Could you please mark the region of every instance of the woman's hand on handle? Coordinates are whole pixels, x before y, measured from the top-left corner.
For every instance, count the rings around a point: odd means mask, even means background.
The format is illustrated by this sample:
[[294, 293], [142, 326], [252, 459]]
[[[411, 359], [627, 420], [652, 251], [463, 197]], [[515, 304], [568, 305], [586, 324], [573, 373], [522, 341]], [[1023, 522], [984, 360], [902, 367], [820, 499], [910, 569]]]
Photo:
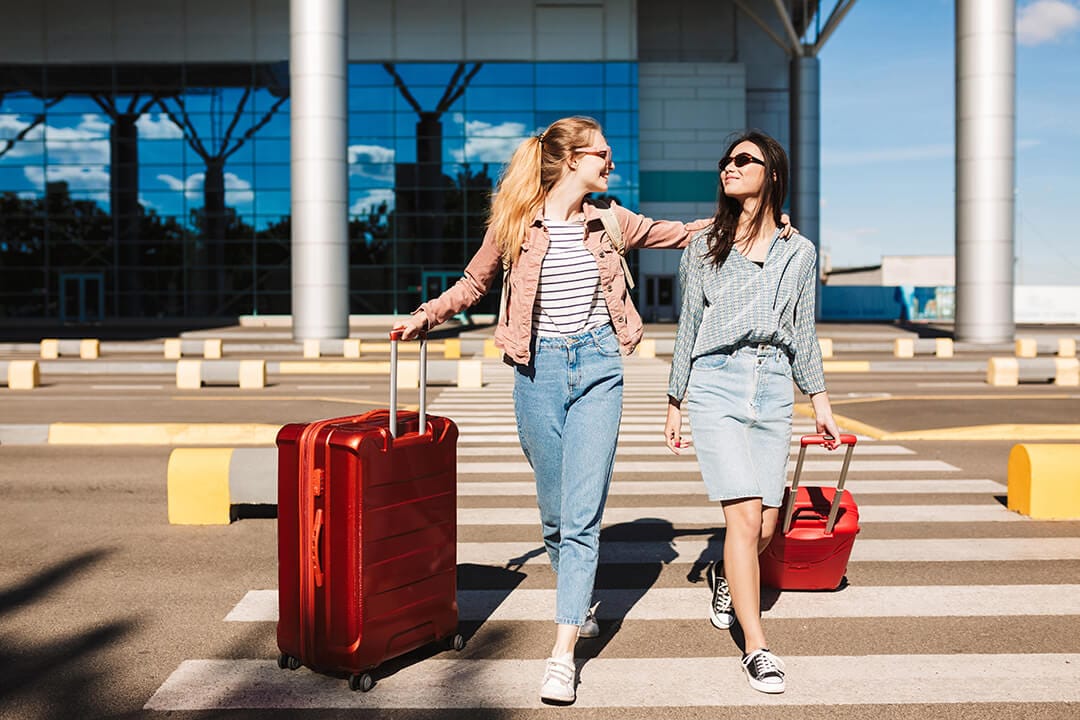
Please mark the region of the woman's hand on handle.
[[664, 432], [665, 443], [670, 450], [676, 455], [680, 455], [684, 448], [689, 447], [690, 443], [682, 441], [681, 436], [681, 430], [682, 418], [680, 406], [675, 400], [669, 397]]
[[826, 392], [822, 392], [811, 396], [811, 400], [815, 416], [817, 433], [829, 436], [834, 439], [824, 445], [829, 450], [833, 450], [839, 447], [840, 430], [832, 414], [830, 401]]
[[412, 315], [405, 319], [401, 320], [394, 324], [392, 331], [401, 331], [401, 340], [411, 340], [417, 338], [427, 330], [427, 321], [425, 316], [421, 313]]

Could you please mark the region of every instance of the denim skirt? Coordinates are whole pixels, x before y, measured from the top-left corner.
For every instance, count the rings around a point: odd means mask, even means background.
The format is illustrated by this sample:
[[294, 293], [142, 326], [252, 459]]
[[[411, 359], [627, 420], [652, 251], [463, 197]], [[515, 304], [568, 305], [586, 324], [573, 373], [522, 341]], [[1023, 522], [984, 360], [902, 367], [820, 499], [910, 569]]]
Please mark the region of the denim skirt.
[[786, 483], [790, 446], [794, 397], [790, 360], [782, 349], [771, 345], [743, 346], [733, 351], [702, 356], [693, 360], [688, 387], [687, 407], [697, 457], [709, 500], [720, 501], [759, 497], [765, 507], [780, 507]]

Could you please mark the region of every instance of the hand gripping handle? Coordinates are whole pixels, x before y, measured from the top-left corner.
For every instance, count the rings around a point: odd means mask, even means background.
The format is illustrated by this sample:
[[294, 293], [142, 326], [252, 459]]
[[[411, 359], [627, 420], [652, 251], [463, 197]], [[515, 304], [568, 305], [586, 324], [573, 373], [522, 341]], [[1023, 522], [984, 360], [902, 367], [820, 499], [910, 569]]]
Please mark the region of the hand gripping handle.
[[[397, 417], [397, 386], [398, 364], [398, 342], [403, 339], [403, 330], [395, 329], [390, 332], [391, 349], [390, 360], [390, 410], [389, 429], [391, 436], [396, 437], [398, 428]], [[420, 337], [419, 366], [419, 407], [418, 430], [421, 434], [426, 432], [427, 358], [427, 338], [426, 333], [421, 333]]]
[[[782, 531], [785, 534], [789, 532], [793, 516], [797, 490], [800, 480], [807, 447], [811, 445], [823, 445], [832, 440], [831, 436], [820, 434], [809, 434], [801, 437], [800, 444], [800, 449], [787, 503], [785, 509]], [[830, 534], [833, 529], [838, 513], [842, 493], [854, 448], [857, 442], [856, 436], [851, 434], [840, 434], [838, 439], [839, 443], [847, 447], [838, 483], [830, 509], [826, 525], [825, 533]]]

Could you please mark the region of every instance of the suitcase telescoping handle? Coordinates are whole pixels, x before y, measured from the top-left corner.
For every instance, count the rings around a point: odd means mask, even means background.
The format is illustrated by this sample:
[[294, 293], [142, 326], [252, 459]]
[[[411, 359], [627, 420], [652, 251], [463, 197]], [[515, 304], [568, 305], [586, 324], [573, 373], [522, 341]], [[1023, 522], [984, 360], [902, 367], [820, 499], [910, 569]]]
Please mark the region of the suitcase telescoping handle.
[[[397, 384], [398, 362], [398, 342], [402, 340], [402, 330], [395, 330], [390, 333], [391, 348], [390, 359], [390, 406], [389, 429], [391, 436], [396, 437], [398, 428], [397, 417]], [[418, 431], [421, 435], [426, 433], [426, 404], [427, 382], [427, 339], [426, 334], [422, 333], [419, 339], [420, 343], [419, 356], [419, 406]]]
[[[786, 535], [789, 531], [793, 516], [797, 492], [807, 448], [811, 445], [823, 445], [833, 438], [822, 434], [809, 434], [801, 437], [799, 454], [785, 510], [782, 532]], [[854, 449], [857, 439], [855, 435], [841, 433], [838, 439], [840, 444], [847, 446], [839, 479], [826, 524], [825, 533], [830, 534], [833, 530], [838, 513], [843, 489]]]

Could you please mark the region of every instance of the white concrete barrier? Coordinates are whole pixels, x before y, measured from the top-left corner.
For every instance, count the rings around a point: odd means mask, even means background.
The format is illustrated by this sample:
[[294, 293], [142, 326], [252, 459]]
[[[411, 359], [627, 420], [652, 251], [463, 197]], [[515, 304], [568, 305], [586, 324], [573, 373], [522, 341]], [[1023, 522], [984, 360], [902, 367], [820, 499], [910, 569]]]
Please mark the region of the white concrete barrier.
[[74, 339], [56, 339], [41, 339], [39, 356], [43, 359], [57, 359], [63, 356], [77, 356], [83, 359], [98, 359], [100, 355], [100, 342], [97, 338]]
[[932, 354], [940, 358], [954, 358], [954, 344], [952, 339], [948, 338], [899, 338], [894, 341], [893, 356], [899, 358], [912, 358], [918, 355], [928, 355]]
[[987, 383], [993, 386], [1014, 386], [1020, 383], [1052, 383], [1059, 386], [1080, 386], [1080, 360], [1072, 358], [1037, 357], [1033, 358], [1001, 357], [993, 357], [988, 360], [987, 371]]
[[182, 359], [177, 362], [176, 371], [176, 384], [178, 389], [199, 389], [208, 385], [238, 386], [242, 389], [253, 389], [266, 387], [266, 360], [223, 360], [211, 361], [190, 359], [186, 360]]

